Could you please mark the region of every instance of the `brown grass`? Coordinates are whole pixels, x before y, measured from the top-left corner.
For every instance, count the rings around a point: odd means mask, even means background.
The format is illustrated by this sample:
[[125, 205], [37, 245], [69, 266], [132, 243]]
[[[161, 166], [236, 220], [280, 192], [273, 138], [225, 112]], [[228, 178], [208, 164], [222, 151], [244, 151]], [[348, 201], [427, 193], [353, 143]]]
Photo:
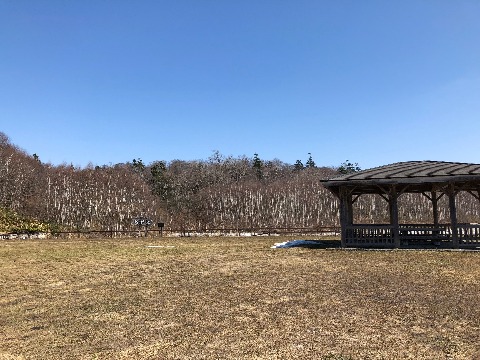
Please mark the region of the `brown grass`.
[[[397, 251], [358, 251], [319, 249], [269, 249], [280, 238], [267, 238], [174, 238], [129, 240], [1, 241], [0, 249], [0, 359], [395, 359], [480, 359], [480, 252]], [[146, 245], [171, 246], [151, 248]]]

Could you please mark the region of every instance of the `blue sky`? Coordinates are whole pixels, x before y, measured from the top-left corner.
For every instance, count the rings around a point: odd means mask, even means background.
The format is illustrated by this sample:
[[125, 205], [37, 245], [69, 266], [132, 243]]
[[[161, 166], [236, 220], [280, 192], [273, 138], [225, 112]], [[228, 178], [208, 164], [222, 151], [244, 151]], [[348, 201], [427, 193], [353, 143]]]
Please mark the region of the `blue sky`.
[[263, 160], [277, 158], [285, 162], [305, 161], [310, 152], [318, 165], [336, 166], [348, 159], [365, 168], [401, 161], [418, 160], [438, 160], [480, 163], [480, 1], [406, 0], [397, 1], [347, 0], [178, 0], [172, 1], [122, 0], [48, 1], [0, 0], [0, 130], [8, 135], [12, 142], [30, 154], [37, 153], [42, 161], [77, 165], [118, 163], [140, 158], [146, 163], [158, 160], [185, 160], [206, 159], [215, 151], [234, 156], [259, 154]]

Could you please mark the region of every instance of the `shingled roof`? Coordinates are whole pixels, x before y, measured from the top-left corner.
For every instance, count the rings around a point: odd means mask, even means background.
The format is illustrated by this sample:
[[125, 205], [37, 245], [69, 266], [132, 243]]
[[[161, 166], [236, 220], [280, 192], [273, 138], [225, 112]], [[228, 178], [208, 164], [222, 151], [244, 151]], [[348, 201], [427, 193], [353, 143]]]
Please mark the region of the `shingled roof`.
[[407, 162], [401, 162], [365, 170], [332, 178], [332, 179], [322, 181], [325, 186], [333, 190], [337, 187], [347, 185], [364, 187], [362, 192], [377, 192], [376, 187], [380, 185], [397, 184], [411, 185], [413, 191], [425, 191], [426, 187], [421, 185], [423, 184], [431, 186], [432, 183], [467, 183], [474, 182], [475, 184], [472, 189], [478, 190], [480, 183], [480, 164], [434, 161], [411, 161]]

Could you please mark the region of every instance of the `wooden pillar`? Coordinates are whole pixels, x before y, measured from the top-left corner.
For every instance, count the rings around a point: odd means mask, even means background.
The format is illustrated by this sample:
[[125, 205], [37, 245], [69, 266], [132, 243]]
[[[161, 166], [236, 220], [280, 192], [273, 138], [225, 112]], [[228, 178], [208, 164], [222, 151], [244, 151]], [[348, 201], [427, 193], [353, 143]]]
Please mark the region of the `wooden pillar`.
[[353, 198], [351, 193], [349, 191], [347, 194], [347, 224], [349, 225], [353, 225]]
[[450, 184], [448, 191], [449, 202], [450, 216], [452, 232], [453, 247], [458, 249], [459, 245], [458, 230], [457, 226], [458, 224], [457, 219], [456, 204], [455, 197], [456, 199], [456, 194], [455, 189], [453, 184]]
[[340, 209], [340, 214], [341, 236], [341, 246], [344, 247], [346, 246], [346, 229], [348, 221], [348, 203], [347, 190], [345, 187], [341, 187], [339, 191]]
[[437, 196], [436, 191], [432, 190], [431, 194], [431, 198], [433, 209], [433, 220], [434, 228], [438, 230], [439, 224], [438, 203], [439, 198]]
[[392, 186], [390, 190], [389, 197], [390, 222], [393, 227], [392, 231], [393, 233], [394, 244], [395, 248], [399, 248], [401, 244], [400, 243], [399, 223], [398, 216], [398, 195], [395, 186]]

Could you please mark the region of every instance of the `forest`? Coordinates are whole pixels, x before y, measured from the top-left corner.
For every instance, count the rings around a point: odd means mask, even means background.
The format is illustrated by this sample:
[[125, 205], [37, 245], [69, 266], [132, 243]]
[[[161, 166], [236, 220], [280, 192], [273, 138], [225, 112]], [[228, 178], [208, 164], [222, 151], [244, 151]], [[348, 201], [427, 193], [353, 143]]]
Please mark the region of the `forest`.
[[[358, 164], [347, 161], [335, 168], [316, 165], [311, 153], [304, 163], [298, 159], [294, 165], [277, 160], [263, 160], [259, 155], [234, 157], [224, 155], [215, 150], [208, 159], [191, 161], [177, 160], [168, 161], [159, 160], [145, 165], [140, 157], [123, 163], [98, 166], [90, 165], [80, 169], [68, 164], [56, 165], [43, 163], [37, 154], [30, 155], [11, 142], [6, 134], [0, 132], [0, 232], [15, 232], [89, 231], [94, 230], [123, 231], [135, 229], [132, 220], [137, 217], [147, 217], [155, 223], [163, 221], [166, 229], [204, 231], [214, 229], [289, 229], [300, 228], [315, 229], [328, 226], [339, 226], [338, 201], [319, 181], [348, 172], [360, 171]], [[405, 194], [400, 199], [400, 221], [411, 223], [431, 222], [431, 203], [423, 195]], [[355, 222], [376, 223], [386, 222], [388, 218], [387, 204], [381, 197], [364, 195], [355, 204]], [[469, 193], [457, 196], [459, 222], [478, 222], [479, 208], [477, 203]], [[440, 222], [449, 222], [448, 206], [440, 204]]]

